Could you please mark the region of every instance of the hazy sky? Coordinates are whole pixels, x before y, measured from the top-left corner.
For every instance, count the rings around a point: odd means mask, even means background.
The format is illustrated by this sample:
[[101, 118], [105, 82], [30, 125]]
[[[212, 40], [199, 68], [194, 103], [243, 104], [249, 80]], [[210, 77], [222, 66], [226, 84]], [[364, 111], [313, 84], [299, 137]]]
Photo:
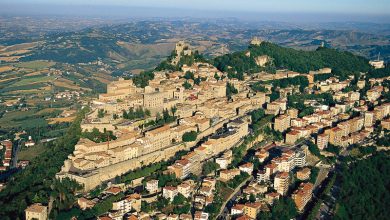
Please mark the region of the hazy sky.
[[[94, 8], [96, 15], [100, 13], [106, 15], [111, 14], [115, 15], [122, 8], [134, 9], [138, 7], [151, 8], [155, 8], [150, 13], [146, 12], [145, 16], [152, 16], [157, 14], [157, 16], [186, 15], [187, 11], [189, 16], [196, 15], [193, 11], [199, 11], [199, 17], [203, 16], [203, 13], [209, 16], [211, 11], [215, 11], [218, 17], [218, 12], [224, 12], [224, 16], [231, 14], [235, 16], [233, 12], [242, 13], [265, 13], [294, 14], [293, 18], [302, 14], [314, 14], [313, 18], [321, 19], [320, 13], [331, 18], [329, 15], [343, 15], [342, 20], [359, 20], [359, 15], [366, 16], [378, 16], [376, 20], [381, 21], [382, 18], [390, 19], [390, 0], [0, 0], [0, 15], [6, 13], [10, 14], [21, 13], [48, 13], [52, 14], [59, 13], [80, 12], [87, 12], [92, 13]], [[165, 9], [159, 11], [155, 9]], [[360, 20], [365, 20], [365, 18], [360, 18]], [[96, 8], [100, 8], [100, 10], [95, 10]], [[161, 12], [166, 14], [158, 14]]]
[[33, 4], [40, 3], [50, 4], [95, 5], [130, 6], [156, 7], [179, 8], [186, 8], [207, 10], [222, 10], [245, 11], [258, 11], [281, 12], [320, 12], [333, 13], [376, 14], [390, 14], [390, 0], [0, 0], [3, 3], [16, 3], [20, 4], [27, 3]]

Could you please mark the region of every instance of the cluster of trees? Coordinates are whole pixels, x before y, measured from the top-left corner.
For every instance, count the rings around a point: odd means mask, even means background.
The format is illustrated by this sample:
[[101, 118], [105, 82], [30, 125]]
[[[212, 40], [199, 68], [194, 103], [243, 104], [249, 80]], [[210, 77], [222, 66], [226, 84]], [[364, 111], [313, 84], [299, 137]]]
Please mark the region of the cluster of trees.
[[241, 145], [232, 149], [232, 153], [233, 157], [232, 162], [229, 166], [231, 168], [237, 167], [239, 163], [240, 163], [246, 152], [246, 150], [247, 146], [245, 144], [241, 144]]
[[234, 85], [228, 82], [226, 86], [226, 97], [227, 95], [228, 99], [232, 99], [231, 98], [233, 94], [237, 94], [238, 92], [238, 91], [234, 86]]
[[304, 106], [304, 101], [307, 100], [315, 100], [321, 104], [332, 106], [335, 104], [332, 94], [325, 92], [326, 93], [316, 94], [302, 94], [296, 95], [298, 94], [289, 95], [288, 98], [288, 106], [291, 107], [296, 108], [301, 110], [302, 109], [306, 106]]
[[103, 118], [105, 116], [105, 112], [104, 109], [99, 109], [98, 112], [98, 116], [97, 114], [98, 118]]
[[[193, 80], [195, 85], [200, 85], [200, 84], [202, 81], [206, 81], [207, 78], [198, 76], [196, 79], [195, 76], [193, 72], [187, 71], [184, 76], [185, 79], [189, 80]], [[189, 84], [188, 81], [187, 83]]]
[[108, 131], [100, 132], [97, 128], [93, 128], [91, 132], [83, 132], [81, 135], [81, 137], [86, 138], [97, 143], [105, 142], [111, 140], [116, 140], [117, 138], [113, 133], [112, 131]]
[[166, 60], [162, 61], [155, 69], [157, 71], [161, 71], [165, 70], [173, 72], [181, 70], [180, 69], [180, 67], [176, 66], [171, 64], [170, 61]]
[[229, 78], [236, 78], [242, 80], [243, 80], [243, 73], [252, 73], [259, 72], [261, 68], [257, 65], [253, 56], [247, 56], [246, 53], [248, 51], [239, 51], [241, 52], [237, 52], [230, 54], [226, 54], [215, 58], [213, 61], [214, 66], [220, 70], [220, 71], [227, 72]]
[[184, 65], [190, 66], [197, 62], [203, 62], [205, 63], [210, 62], [207, 59], [196, 50], [190, 55], [182, 55], [179, 61], [177, 66], [182, 67]]
[[276, 91], [275, 87], [272, 87], [271, 92], [270, 96], [269, 94], [270, 100], [271, 102], [276, 100], [280, 98], [280, 92], [278, 91]]
[[342, 167], [342, 171], [338, 174], [338, 182], [341, 182], [340, 187], [340, 197], [338, 198], [335, 219], [387, 219], [390, 214], [390, 210], [388, 208], [388, 204], [390, 204], [390, 192], [388, 188], [390, 181], [390, 154], [387, 152], [379, 152], [368, 158], [363, 160], [358, 160], [348, 165], [346, 164]]
[[301, 216], [303, 220], [304, 219], [314, 220], [318, 214], [320, 210], [321, 204], [324, 202], [322, 201], [331, 202], [330, 199], [331, 200], [329, 195], [330, 191], [334, 184], [336, 179], [336, 176], [332, 171], [328, 176], [322, 183], [317, 190], [317, 195], [314, 197], [312, 199], [306, 207], [308, 211]]
[[315, 144], [311, 141], [307, 141], [306, 143], [308, 147], [308, 149], [310, 152], [312, 154], [317, 157], [321, 160], [326, 160], [326, 157], [322, 155], [321, 156], [320, 150], [316, 144]]
[[157, 162], [141, 168], [139, 168], [121, 176], [121, 182], [126, 183], [131, 183], [132, 180], [140, 178], [140, 177], [149, 176], [153, 173], [163, 169], [167, 167], [168, 165], [168, 163], [164, 161], [160, 162]]
[[227, 184], [230, 188], [234, 189], [238, 187], [241, 183], [249, 177], [251, 176], [249, 174], [245, 172], [241, 172], [240, 175], [235, 176], [234, 178], [230, 180]]
[[149, 85], [149, 81], [154, 79], [154, 75], [153, 71], [144, 71], [139, 74], [132, 77], [133, 83], [138, 87], [144, 88]]
[[[252, 124], [253, 125], [257, 125], [256, 123], [260, 121], [265, 115], [265, 110], [262, 108], [255, 110], [250, 113]], [[255, 130], [255, 127], [254, 128]]]
[[132, 180], [137, 179], [141, 177], [148, 177], [155, 178], [159, 179], [159, 186], [161, 187], [166, 185], [167, 184], [174, 185], [174, 183], [178, 181], [174, 175], [162, 175], [161, 171], [166, 169], [169, 164], [179, 159], [188, 152], [186, 151], [180, 151], [175, 154], [175, 156], [171, 158], [167, 161], [163, 161], [151, 164], [147, 166], [145, 166], [129, 172], [125, 174], [120, 177], [120, 182], [125, 183], [130, 183]]
[[192, 89], [192, 85], [186, 80], [182, 85], [186, 90]]
[[271, 208], [271, 212], [260, 212], [257, 216], [256, 220], [281, 220], [279, 219], [285, 220], [294, 219], [298, 215], [298, 211], [293, 200], [289, 197], [282, 197], [282, 198], [278, 200], [273, 204]]
[[64, 136], [53, 142], [49, 143], [45, 151], [37, 157], [32, 160], [29, 166], [14, 175], [9, 181], [6, 188], [0, 192], [0, 215], [5, 219], [15, 218], [24, 219], [23, 214], [26, 207], [33, 202], [41, 202], [47, 205], [48, 198], [52, 197], [54, 199], [52, 213], [54, 219], [56, 214], [60, 210], [69, 208], [75, 202], [74, 197], [74, 193], [79, 187], [75, 182], [68, 180], [64, 180], [60, 182], [54, 178], [55, 174], [60, 171], [64, 161], [73, 151], [75, 146], [81, 135], [80, 123], [88, 109], [86, 108], [79, 113], [74, 122], [69, 128]]
[[138, 108], [134, 110], [134, 108], [130, 108], [129, 111], [123, 110], [123, 114], [122, 115], [124, 119], [134, 120], [135, 119], [142, 119], [148, 116], [148, 118], [151, 114], [150, 110], [146, 109], [144, 110], [142, 107], [138, 107]]
[[314, 166], [314, 167], [311, 168], [311, 171], [309, 181], [310, 182], [314, 184], [315, 184], [317, 177], [319, 173], [319, 168]]
[[259, 83], [255, 83], [251, 85], [252, 90], [256, 92], [261, 92], [265, 93], [268, 92], [268, 89], [266, 88], [265, 87], [263, 84], [258, 82]]
[[290, 86], [299, 86], [301, 92], [303, 92], [305, 88], [307, 88], [309, 84], [307, 77], [303, 76], [295, 76], [297, 77], [290, 78], [286, 78], [274, 80], [268, 81], [269, 82], [275, 87], [286, 88]]
[[213, 172], [215, 172], [219, 169], [220, 169], [219, 163], [218, 165], [216, 162], [212, 161], [208, 161], [204, 163], [202, 169], [202, 173], [203, 175], [207, 175]]
[[284, 140], [283, 135], [280, 131], [275, 131], [277, 130], [272, 129], [268, 126], [266, 126], [263, 130], [265, 134], [271, 137], [272, 137], [272, 139], [276, 141], [280, 141]]
[[150, 203], [149, 203], [142, 201], [141, 207], [141, 211], [148, 213], [148, 212], [152, 212], [157, 210], [162, 212], [166, 214], [171, 214], [173, 213], [178, 215], [182, 214], [186, 214], [190, 212], [191, 208], [191, 206], [190, 199], [185, 198], [182, 194], [177, 194], [174, 198], [172, 202], [171, 202], [167, 199], [163, 197], [160, 197], [157, 201]]
[[366, 76], [369, 79], [376, 78], [380, 78], [389, 77], [390, 75], [390, 67], [388, 64], [385, 68], [379, 69], [371, 69]]
[[182, 137], [182, 141], [185, 142], [191, 142], [196, 140], [197, 138], [197, 132], [195, 131], [191, 131], [189, 132], [185, 132]]
[[175, 51], [172, 51], [170, 55], [167, 59], [161, 62], [155, 69], [156, 71], [160, 71], [165, 70], [172, 72], [177, 71], [179, 71], [183, 65], [186, 65], [190, 66], [195, 63], [197, 62], [201, 62], [208, 63], [209, 61], [202, 55], [197, 51], [194, 51], [191, 55], [187, 55], [181, 54], [180, 60], [179, 61], [177, 65], [172, 65], [172, 60], [177, 56], [178, 56]]
[[143, 125], [146, 127], [155, 126], [157, 126], [155, 127], [161, 126], [165, 124], [170, 123], [175, 121], [177, 117], [176, 118], [175, 114], [177, 110], [177, 108], [176, 107], [172, 107], [171, 110], [171, 115], [168, 109], [164, 109], [162, 115], [162, 117], [160, 113], [157, 113], [156, 115], [156, 119], [150, 121]]
[[339, 155], [340, 151], [340, 147], [336, 146], [332, 144], [328, 144], [328, 146], [323, 150], [336, 154], [334, 155]]
[[65, 211], [60, 212], [56, 215], [55, 213], [56, 219], [72, 219], [75, 215], [78, 219], [82, 220], [93, 219], [97, 216], [102, 215], [112, 209], [112, 206], [113, 202], [117, 201], [124, 198], [125, 197], [124, 193], [118, 193], [120, 194], [110, 196], [96, 204], [93, 208], [85, 210], [84, 211], [78, 208], [79, 207], [74, 207]]
[[390, 146], [390, 131], [388, 130], [384, 130], [384, 136], [380, 138], [379, 137], [376, 141], [376, 144], [379, 146]]

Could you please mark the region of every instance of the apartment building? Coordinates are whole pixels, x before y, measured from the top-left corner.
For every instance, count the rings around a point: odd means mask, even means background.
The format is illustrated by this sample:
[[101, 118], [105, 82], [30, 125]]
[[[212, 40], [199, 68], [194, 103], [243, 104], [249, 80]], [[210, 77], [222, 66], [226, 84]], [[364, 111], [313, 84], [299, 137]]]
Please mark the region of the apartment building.
[[312, 183], [301, 183], [298, 189], [292, 194], [292, 198], [294, 201], [299, 211], [302, 212], [307, 204], [311, 199], [312, 197], [312, 193], [314, 186]]
[[289, 173], [287, 172], [281, 172], [277, 173], [274, 179], [274, 188], [278, 193], [282, 195], [286, 195], [290, 182]]
[[146, 188], [148, 192], [152, 194], [153, 193], [157, 193], [159, 190], [158, 184], [159, 180], [150, 180], [146, 182]]
[[178, 195], [178, 191], [177, 187], [169, 186], [165, 186], [167, 187], [163, 187], [163, 194], [162, 194], [164, 198], [168, 199], [172, 202], [175, 196]]
[[291, 119], [289, 115], [280, 115], [275, 118], [274, 126], [274, 130], [281, 132], [283, 132], [289, 128], [291, 126], [290, 121]]
[[298, 113], [300, 112], [296, 109], [291, 109], [293, 108], [287, 110], [287, 115], [289, 115], [291, 119], [298, 118]]
[[261, 211], [262, 203], [256, 202], [252, 203], [248, 203], [244, 204], [243, 213], [245, 215], [251, 218], [252, 219], [256, 219], [257, 214]]
[[254, 166], [253, 163], [248, 163], [250, 162], [243, 164], [239, 166], [239, 169], [240, 171], [248, 173], [250, 175], [252, 174]]
[[240, 175], [240, 170], [236, 168], [235, 169], [225, 170], [221, 170], [220, 173], [220, 179], [221, 181], [226, 182], [234, 178], [235, 176]]
[[317, 139], [316, 143], [319, 149], [322, 150], [326, 148], [327, 148], [329, 141], [329, 134], [323, 133], [317, 135]]

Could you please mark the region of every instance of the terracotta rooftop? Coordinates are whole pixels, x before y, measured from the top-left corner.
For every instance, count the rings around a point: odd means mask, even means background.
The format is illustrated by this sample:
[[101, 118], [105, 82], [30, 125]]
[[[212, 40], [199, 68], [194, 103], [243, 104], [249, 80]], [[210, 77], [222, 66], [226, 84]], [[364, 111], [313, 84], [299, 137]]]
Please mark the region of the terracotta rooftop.
[[112, 187], [107, 190], [106, 191], [107, 193], [116, 194], [120, 193], [122, 190], [118, 187]]

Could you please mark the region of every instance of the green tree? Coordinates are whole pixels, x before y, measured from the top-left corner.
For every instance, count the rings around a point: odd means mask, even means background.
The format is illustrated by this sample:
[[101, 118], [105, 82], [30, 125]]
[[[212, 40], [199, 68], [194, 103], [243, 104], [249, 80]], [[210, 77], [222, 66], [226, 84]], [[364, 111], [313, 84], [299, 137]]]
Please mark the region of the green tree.
[[238, 92], [238, 91], [234, 86], [234, 85], [228, 82], [226, 86], [226, 97], [227, 95], [228, 99], [231, 99], [231, 97], [233, 94], [237, 94]]
[[254, 194], [250, 194], [249, 200], [251, 203], [256, 202], [256, 196]]
[[291, 198], [287, 197], [283, 197], [275, 202], [273, 206], [271, 211], [272, 215], [272, 219], [284, 220], [288, 220], [293, 219], [298, 215], [298, 212], [296, 207], [295, 204]]
[[182, 141], [187, 142], [191, 142], [196, 140], [197, 138], [197, 132], [195, 131], [192, 131], [184, 133], [182, 137]]
[[202, 173], [203, 175], [207, 175], [213, 172], [214, 172], [220, 168], [219, 164], [218, 164], [213, 161], [208, 161], [204, 163], [202, 169]]
[[172, 202], [173, 205], [178, 206], [184, 204], [186, 201], [187, 203], [187, 200], [183, 195], [179, 193], [179, 194], [175, 196]]
[[188, 90], [192, 88], [192, 85], [187, 81], [185, 81], [182, 86], [187, 90]]
[[98, 118], [103, 118], [105, 115], [105, 113], [103, 109], [99, 109], [98, 112]]

